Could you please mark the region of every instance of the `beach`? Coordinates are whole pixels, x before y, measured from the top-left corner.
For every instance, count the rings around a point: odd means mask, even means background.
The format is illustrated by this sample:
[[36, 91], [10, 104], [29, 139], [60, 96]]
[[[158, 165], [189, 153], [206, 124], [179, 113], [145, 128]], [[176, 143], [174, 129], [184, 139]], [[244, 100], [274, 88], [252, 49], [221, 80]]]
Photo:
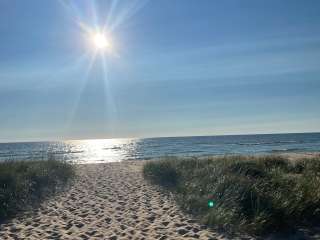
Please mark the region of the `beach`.
[[[231, 236], [215, 229], [210, 229], [195, 219], [180, 210], [174, 200], [173, 195], [162, 190], [159, 186], [151, 184], [143, 178], [142, 169], [145, 161], [126, 161], [126, 162], [91, 164], [81, 164], [76, 166], [77, 177], [65, 190], [43, 202], [40, 207], [30, 211], [22, 213], [0, 225], [0, 239], [110, 239], [114, 240], [119, 239], [205, 239], [209, 240], [236, 239], [254, 239], [256, 238], [241, 234]], [[320, 239], [320, 235], [316, 233], [309, 234], [305, 230], [301, 231], [294, 239]], [[309, 157], [315, 154], [296, 154], [290, 155], [293, 161], [298, 157]], [[273, 237], [267, 239], [282, 239]]]
[[78, 175], [74, 183], [65, 191], [46, 201], [38, 209], [21, 215], [1, 225], [0, 239], [121, 239], [226, 239], [225, 235], [208, 229], [201, 225], [178, 209], [172, 197], [144, 180], [141, 172], [143, 161], [135, 162], [129, 162], [102, 164], [91, 164], [77, 165], [77, 171]]

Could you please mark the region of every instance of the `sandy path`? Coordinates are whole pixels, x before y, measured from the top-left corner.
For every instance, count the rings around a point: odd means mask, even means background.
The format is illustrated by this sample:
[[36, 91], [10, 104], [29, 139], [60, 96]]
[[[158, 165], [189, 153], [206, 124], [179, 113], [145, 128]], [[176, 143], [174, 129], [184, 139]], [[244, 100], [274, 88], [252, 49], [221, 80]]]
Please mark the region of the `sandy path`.
[[78, 166], [79, 177], [69, 190], [47, 201], [37, 210], [28, 216], [24, 215], [16, 218], [2, 225], [0, 229], [0, 239], [116, 239], [221, 239], [225, 239], [224, 235], [213, 232], [198, 224], [179, 210], [172, 199], [159, 191], [158, 187], [149, 185], [143, 178], [141, 172], [142, 162], [95, 164]]

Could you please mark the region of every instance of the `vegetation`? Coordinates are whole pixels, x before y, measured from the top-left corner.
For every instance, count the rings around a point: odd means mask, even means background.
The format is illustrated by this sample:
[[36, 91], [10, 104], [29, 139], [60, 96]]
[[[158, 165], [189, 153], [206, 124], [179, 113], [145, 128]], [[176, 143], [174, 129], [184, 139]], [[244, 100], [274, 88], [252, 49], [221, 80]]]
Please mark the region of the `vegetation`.
[[244, 231], [255, 234], [263, 234], [299, 225], [309, 224], [320, 220], [320, 156], [312, 159], [302, 159], [295, 161], [290, 161], [282, 157], [270, 155], [272, 156], [254, 157], [237, 156], [201, 159], [194, 158], [190, 159], [166, 158], [158, 161], [150, 161], [144, 165], [144, 176], [154, 183], [164, 186], [171, 191], [175, 192], [177, 200], [181, 207], [190, 213], [197, 215], [205, 224], [219, 226], [229, 230]]
[[0, 222], [6, 218], [16, 213], [20, 210], [25, 209], [38, 203], [47, 196], [57, 191], [57, 189], [65, 185], [69, 179], [71, 179], [74, 175], [74, 169], [72, 165], [65, 162], [52, 159], [41, 161], [6, 161], [0, 163]]

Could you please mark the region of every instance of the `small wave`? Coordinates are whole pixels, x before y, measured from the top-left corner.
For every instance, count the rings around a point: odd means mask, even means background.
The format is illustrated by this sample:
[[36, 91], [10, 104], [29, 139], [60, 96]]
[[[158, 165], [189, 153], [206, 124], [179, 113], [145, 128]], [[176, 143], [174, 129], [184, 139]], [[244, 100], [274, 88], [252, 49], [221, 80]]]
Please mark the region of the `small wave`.
[[305, 141], [273, 141], [275, 142], [270, 142], [270, 144], [274, 144], [272, 143], [277, 144], [293, 144], [298, 143], [302, 143]]
[[46, 156], [51, 154], [54, 155], [58, 155], [71, 154], [82, 153], [85, 151], [47, 151], [49, 152], [43, 151], [36, 151], [32, 152], [14, 152], [16, 153], [10, 152], [4, 153], [0, 153], [0, 158], [5, 159], [9, 159], [14, 158], [12, 159], [21, 158], [30, 158], [34, 157], [37, 158], [46, 157]]
[[110, 148], [106, 147], [108, 148], [103, 148], [103, 150], [121, 150], [122, 148], [117, 146], [115, 147], [108, 147]]
[[265, 143], [237, 143], [235, 144], [247, 146], [256, 145], [260, 145]]
[[302, 143], [304, 142], [298, 141], [271, 141], [269, 142], [247, 142], [243, 143], [243, 142], [236, 143], [236, 144], [241, 145], [249, 146], [253, 145], [251, 146], [258, 145], [267, 145], [284, 144], [289, 144]]
[[177, 153], [182, 154], [188, 154], [197, 153], [201, 153], [205, 151], [199, 150], [186, 150], [184, 151], [180, 151]]
[[48, 154], [59, 155], [66, 154], [70, 154], [81, 153], [85, 152], [82, 150], [80, 151], [50, 151], [46, 153]]
[[33, 154], [28, 153], [0, 153], [0, 158], [5, 158], [14, 157], [29, 156]]
[[276, 152], [274, 153], [281, 152], [290, 152], [303, 151], [307, 149], [299, 148], [289, 148], [287, 149], [274, 149], [270, 151], [272, 152]]

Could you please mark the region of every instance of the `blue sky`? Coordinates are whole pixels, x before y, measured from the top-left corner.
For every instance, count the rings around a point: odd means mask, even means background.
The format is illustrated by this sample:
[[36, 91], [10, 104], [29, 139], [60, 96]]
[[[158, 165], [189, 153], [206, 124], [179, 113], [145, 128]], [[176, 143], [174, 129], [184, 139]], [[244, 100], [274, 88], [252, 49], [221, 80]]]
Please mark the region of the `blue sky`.
[[[320, 13], [320, 2], [316, 0], [300, 1], [296, 0], [240, 1], [236, 0], [216, 1], [209, 0], [115, 1], [64, 0], [50, 1], [33, 0], [29, 1], [1, 0], [0, 8], [0, 141], [101, 138], [237, 134], [285, 132], [305, 132], [320, 131]], [[104, 26], [108, 29], [114, 53], [100, 53], [92, 60], [94, 46], [88, 46], [88, 37], [81, 24], [93, 29]]]

